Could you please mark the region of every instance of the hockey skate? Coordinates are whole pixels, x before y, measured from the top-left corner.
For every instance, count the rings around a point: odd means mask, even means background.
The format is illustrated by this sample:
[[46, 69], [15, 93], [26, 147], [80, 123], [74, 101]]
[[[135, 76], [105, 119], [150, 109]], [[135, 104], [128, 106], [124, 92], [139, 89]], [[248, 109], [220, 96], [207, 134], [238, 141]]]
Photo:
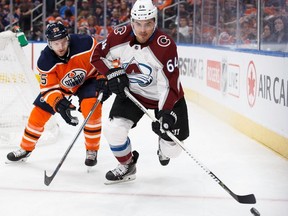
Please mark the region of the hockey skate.
[[97, 164], [97, 153], [99, 152], [92, 150], [87, 150], [86, 153], [85, 165], [88, 167], [87, 172], [90, 172], [91, 168]]
[[133, 151], [132, 154], [133, 154], [132, 161], [128, 164], [124, 165], [120, 164], [114, 169], [107, 172], [106, 175], [106, 179], [109, 181], [104, 184], [110, 185], [108, 184], [115, 184], [117, 183], [131, 181], [136, 179], [136, 165], [139, 155], [140, 154], [136, 151]]
[[7, 154], [7, 158], [11, 163], [11, 161], [14, 162], [21, 161], [25, 162], [30, 155], [31, 155], [31, 151], [28, 151], [21, 149], [14, 151]]
[[159, 150], [158, 148], [157, 154], [159, 158], [159, 161], [162, 166], [165, 166], [169, 164], [170, 160], [170, 158], [165, 156], [162, 152], [159, 144]]

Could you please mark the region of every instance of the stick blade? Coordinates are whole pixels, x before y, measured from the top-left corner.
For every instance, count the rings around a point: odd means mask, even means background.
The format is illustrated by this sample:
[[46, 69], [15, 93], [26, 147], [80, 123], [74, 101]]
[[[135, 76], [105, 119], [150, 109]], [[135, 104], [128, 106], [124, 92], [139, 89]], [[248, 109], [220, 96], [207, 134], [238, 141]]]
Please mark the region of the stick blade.
[[46, 169], [44, 172], [44, 184], [47, 186], [49, 186], [53, 179], [53, 176], [50, 177], [46, 175]]
[[233, 196], [239, 203], [246, 204], [254, 204], [256, 203], [256, 199], [254, 195], [255, 194], [248, 194], [250, 195], [245, 195], [241, 196], [237, 195]]

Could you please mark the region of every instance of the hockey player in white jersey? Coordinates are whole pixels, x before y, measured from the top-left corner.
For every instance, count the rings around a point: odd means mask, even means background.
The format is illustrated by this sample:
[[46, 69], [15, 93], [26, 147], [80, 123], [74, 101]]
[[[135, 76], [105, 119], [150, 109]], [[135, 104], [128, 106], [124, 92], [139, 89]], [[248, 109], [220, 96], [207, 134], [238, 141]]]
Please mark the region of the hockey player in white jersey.
[[130, 129], [135, 127], [144, 114], [125, 94], [124, 89], [128, 88], [133, 96], [139, 100], [146, 108], [155, 110], [155, 117], [161, 121], [161, 125], [157, 122], [152, 123], [152, 130], [159, 135], [159, 149], [157, 152], [160, 163], [164, 166], [168, 164], [171, 158], [177, 157], [181, 153], [181, 148], [168, 137], [164, 130], [170, 130], [179, 140], [183, 141], [189, 136], [189, 132], [187, 108], [183, 90], [181, 85], [179, 76], [177, 48], [172, 38], [160, 31], [157, 27], [157, 9], [151, 0], [137, 0], [133, 6], [131, 12], [131, 24], [127, 26], [119, 27], [109, 34], [106, 40], [98, 44], [93, 54], [92, 63], [100, 72], [107, 76], [109, 88], [116, 96], [109, 115], [110, 121], [103, 128], [103, 133], [107, 140], [114, 155], [120, 164], [114, 169], [107, 172], [106, 179], [113, 182], [125, 181], [135, 179], [136, 167], [136, 163], [139, 155], [137, 151], [132, 151], [132, 142], [128, 136]]

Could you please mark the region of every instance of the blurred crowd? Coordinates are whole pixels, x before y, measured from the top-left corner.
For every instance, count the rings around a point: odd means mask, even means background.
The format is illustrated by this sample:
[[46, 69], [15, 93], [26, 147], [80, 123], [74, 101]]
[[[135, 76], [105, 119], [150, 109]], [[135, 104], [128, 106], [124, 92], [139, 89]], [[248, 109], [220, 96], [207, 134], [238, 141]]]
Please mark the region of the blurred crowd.
[[242, 48], [256, 48], [259, 40], [262, 49], [267, 50], [283, 51], [288, 52], [288, 0], [261, 0], [259, 6], [257, 0], [188, 0], [180, 2], [178, 7], [179, 15], [176, 20], [171, 22], [165, 27], [168, 31], [173, 36], [174, 40], [180, 43], [199, 44], [222, 46], [227, 46], [231, 47], [236, 46]]
[[[273, 44], [281, 44], [281, 49], [277, 47], [277, 50], [288, 52], [287, 46], [288, 40], [288, 0], [261, 0], [258, 6], [258, 0], [169, 0], [163, 1], [159, 0], [153, 2], [157, 5], [159, 13], [158, 18], [158, 27], [172, 36], [175, 41], [179, 43], [194, 44], [204, 44], [222, 46], [226, 46], [255, 47], [259, 41], [264, 46], [268, 43], [268, 49], [273, 50], [270, 45]], [[130, 19], [130, 10], [134, 0], [107, 0], [106, 6], [104, 6], [104, 0], [79, 0], [75, 6], [75, 0], [60, 0], [58, 1], [50, 0], [46, 2], [46, 16], [45, 25], [52, 22], [62, 21], [68, 28], [71, 33], [88, 34], [96, 38], [100, 41], [117, 26], [128, 23]], [[43, 37], [43, 20], [39, 19], [31, 24], [31, 13], [35, 17], [42, 14], [42, 8], [37, 6], [41, 4], [43, 0], [14, 0], [12, 14], [10, 11], [10, 0], [0, 0], [0, 32], [8, 29], [13, 25], [19, 25], [24, 32], [28, 40], [39, 41], [45, 40]]]

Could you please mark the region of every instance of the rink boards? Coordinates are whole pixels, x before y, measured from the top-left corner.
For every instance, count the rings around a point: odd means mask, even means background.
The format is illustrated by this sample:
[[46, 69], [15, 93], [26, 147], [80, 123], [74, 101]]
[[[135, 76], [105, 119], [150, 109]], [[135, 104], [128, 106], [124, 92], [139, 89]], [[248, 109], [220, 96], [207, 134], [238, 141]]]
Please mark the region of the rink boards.
[[288, 58], [283, 55], [267, 55], [270, 53], [251, 52], [253, 53], [245, 52], [196, 47], [178, 46], [179, 58], [179, 66], [181, 74], [181, 80], [188, 98], [193, 101], [204, 107], [239, 130], [262, 143], [287, 158], [288, 158], [288, 126], [287, 122], [288, 116], [288, 75], [287, 71], [288, 63]]

